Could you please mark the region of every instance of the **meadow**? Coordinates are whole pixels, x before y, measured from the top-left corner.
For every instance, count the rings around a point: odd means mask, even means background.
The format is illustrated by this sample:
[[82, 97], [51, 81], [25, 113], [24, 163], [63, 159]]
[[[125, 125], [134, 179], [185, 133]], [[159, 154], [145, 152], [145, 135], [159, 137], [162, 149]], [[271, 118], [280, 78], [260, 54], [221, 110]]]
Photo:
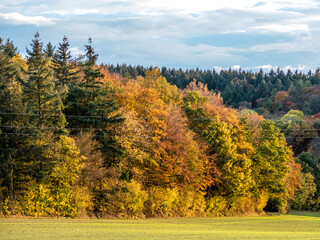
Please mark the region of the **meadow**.
[[320, 213], [293, 213], [289, 215], [276, 215], [256, 217], [233, 217], [211, 218], [178, 218], [156, 219], [133, 219], [129, 220], [117, 219], [52, 219], [20, 218], [0, 218], [0, 239], [88, 239], [111, 239], [115, 240], [126, 239], [200, 239], [224, 239], [222, 240], [234, 239], [320, 239]]

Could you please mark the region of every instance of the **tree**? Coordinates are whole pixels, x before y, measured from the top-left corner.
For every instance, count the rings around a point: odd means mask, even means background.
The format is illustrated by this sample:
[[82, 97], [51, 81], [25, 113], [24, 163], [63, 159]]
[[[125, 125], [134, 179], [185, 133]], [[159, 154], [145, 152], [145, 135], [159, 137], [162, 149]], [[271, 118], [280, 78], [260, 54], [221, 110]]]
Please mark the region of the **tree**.
[[7, 39], [5, 43], [6, 44], [2, 44], [1, 42], [2, 47], [1, 45], [2, 50], [1, 48], [2, 53], [10, 58], [12, 58], [17, 54], [18, 54], [17, 46], [16, 48], [13, 43], [10, 39]]
[[316, 184], [316, 196], [319, 197], [320, 195], [320, 169], [318, 161], [317, 161], [311, 153], [307, 152], [302, 152], [302, 153], [298, 155], [298, 163], [300, 163], [302, 167], [302, 172], [306, 173], [310, 173], [313, 175], [315, 184]]
[[301, 188], [296, 191], [295, 195], [294, 200], [291, 204], [292, 209], [302, 210], [306, 210], [313, 209], [315, 201], [314, 200], [315, 194], [317, 190], [316, 185], [314, 182], [314, 177], [310, 172], [306, 173], [302, 172], [301, 175], [301, 180], [302, 178], [301, 184]]
[[50, 58], [52, 58], [54, 55], [54, 51], [56, 47], [53, 47], [52, 43], [50, 41], [46, 46], [45, 52], [47, 57]]
[[244, 202], [250, 202], [251, 195], [250, 192], [250, 187], [252, 184], [251, 167], [252, 163], [250, 157], [253, 153], [253, 148], [250, 142], [249, 132], [246, 123], [239, 120], [233, 111], [224, 107], [220, 100], [220, 97], [209, 92], [205, 86], [195, 86], [192, 82], [190, 88], [199, 90], [198, 91], [192, 90], [187, 92], [184, 98], [185, 105], [184, 106], [185, 113], [189, 120], [189, 128], [196, 132], [200, 138], [204, 140], [209, 145], [209, 154], [216, 157], [215, 161], [219, 174], [216, 184], [207, 188], [207, 196], [210, 202], [214, 201], [218, 198], [225, 202], [226, 210], [230, 214], [234, 214], [245, 211], [246, 205]]
[[70, 133], [78, 134], [81, 129], [85, 131], [92, 127], [95, 131], [95, 137], [103, 146], [105, 153], [108, 153], [110, 158], [116, 154], [120, 153], [120, 151], [115, 145], [113, 137], [113, 128], [124, 120], [121, 116], [119, 109], [114, 96], [116, 89], [111, 82], [103, 78], [104, 76], [101, 71], [100, 67], [96, 66], [96, 63], [98, 56], [94, 51], [91, 38], [89, 38], [89, 42], [86, 48], [85, 60], [82, 67], [84, 75], [82, 80], [77, 85], [70, 85], [69, 93], [67, 98], [68, 106], [65, 112], [70, 116], [68, 119], [69, 126], [78, 126], [77, 129], [72, 129]]
[[69, 48], [70, 45], [66, 36], [64, 36], [63, 39], [62, 43], [59, 43], [59, 47], [53, 59], [54, 66], [53, 68], [55, 72], [55, 76], [58, 80], [58, 84], [65, 88], [66, 85], [71, 84], [75, 84], [78, 82], [79, 78], [79, 74], [78, 67], [76, 61], [73, 60]]
[[309, 110], [310, 114], [316, 114], [320, 112], [320, 94], [316, 95], [315, 95], [311, 97], [311, 99], [309, 103]]
[[[91, 209], [92, 205], [92, 200], [90, 194], [85, 186], [78, 182], [83, 166], [83, 162], [84, 160], [75, 144], [74, 139], [63, 135], [56, 139], [52, 139], [52, 135], [45, 151], [42, 151], [42, 156], [50, 159], [51, 164], [47, 168], [46, 177], [39, 181], [30, 180], [25, 183], [25, 191], [21, 199], [21, 208], [26, 215], [41, 217], [48, 216], [54, 216], [77, 217]], [[43, 146], [44, 144], [40, 142], [39, 146]]]
[[286, 145], [284, 137], [271, 121], [266, 120], [261, 123], [262, 130], [260, 137], [256, 141], [256, 152], [253, 158], [253, 174], [257, 189], [255, 191], [261, 194], [263, 193], [267, 195], [266, 210], [273, 211], [285, 212], [288, 198], [288, 193], [285, 180], [287, 175], [289, 172], [289, 166], [290, 158], [292, 158], [292, 151]]
[[25, 108], [22, 99], [22, 88], [21, 84], [22, 72], [22, 66], [12, 60], [16, 54], [16, 49], [8, 39], [4, 46], [0, 38], [0, 125], [0, 194], [1, 198], [0, 205], [2, 200], [9, 199], [10, 204], [16, 197], [15, 189], [16, 191], [15, 183], [17, 175], [18, 161], [17, 162], [19, 148], [23, 143], [26, 137], [24, 134], [24, 126], [26, 125]]
[[30, 123], [38, 128], [42, 126], [64, 129], [66, 122], [65, 118], [62, 112], [64, 108], [61, 98], [61, 94], [55, 87], [55, 78], [53, 77], [53, 73], [50, 67], [51, 63], [50, 57], [49, 59], [43, 50], [43, 45], [40, 41], [40, 36], [37, 31], [31, 44], [32, 49], [27, 51], [27, 61], [28, 69], [27, 73], [29, 77], [24, 86], [24, 94], [27, 105], [27, 110], [30, 115]]

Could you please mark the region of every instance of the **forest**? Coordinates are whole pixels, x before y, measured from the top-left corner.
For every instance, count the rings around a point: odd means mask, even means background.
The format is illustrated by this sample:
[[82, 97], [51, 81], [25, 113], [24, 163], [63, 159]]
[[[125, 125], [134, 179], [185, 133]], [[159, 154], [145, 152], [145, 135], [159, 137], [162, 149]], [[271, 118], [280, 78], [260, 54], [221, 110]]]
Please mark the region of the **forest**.
[[218, 72], [207, 70], [180, 70], [152, 67], [97, 64], [98, 56], [94, 50], [91, 37], [85, 47], [85, 55], [78, 58], [72, 57], [67, 36], [56, 48], [50, 42], [45, 47], [37, 31], [27, 51], [27, 57], [23, 58], [10, 39], [0, 40], [0, 216], [64, 217], [133, 218], [158, 217], [237, 216], [262, 214], [266, 211], [285, 213], [292, 209], [317, 211], [320, 207], [320, 170], [319, 166], [320, 106], [320, 71], [307, 73], [275, 71], [269, 73], [231, 70]]

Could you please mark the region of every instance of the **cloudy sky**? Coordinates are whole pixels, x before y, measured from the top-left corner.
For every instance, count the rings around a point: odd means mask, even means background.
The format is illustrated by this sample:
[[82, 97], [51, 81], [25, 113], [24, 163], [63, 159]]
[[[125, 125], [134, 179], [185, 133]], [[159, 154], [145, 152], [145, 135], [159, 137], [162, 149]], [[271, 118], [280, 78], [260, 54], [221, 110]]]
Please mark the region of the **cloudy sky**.
[[320, 68], [320, 0], [274, 0], [266, 1], [248, 0], [244, 1], [234, 0], [100, 0], [0, 0], [0, 37], [5, 38], [10, 37], [18, 47], [21, 54], [24, 54], [36, 31], [39, 30], [41, 38], [44, 43], [51, 41], [53, 45], [58, 45], [64, 35], [68, 37], [74, 56], [82, 53], [89, 36], [93, 38], [93, 45], [99, 56], [99, 63], [124, 63], [136, 65], [192, 68], [213, 69], [226, 68], [230, 67], [255, 70], [261, 67], [267, 70], [273, 67], [288, 68], [305, 70]]

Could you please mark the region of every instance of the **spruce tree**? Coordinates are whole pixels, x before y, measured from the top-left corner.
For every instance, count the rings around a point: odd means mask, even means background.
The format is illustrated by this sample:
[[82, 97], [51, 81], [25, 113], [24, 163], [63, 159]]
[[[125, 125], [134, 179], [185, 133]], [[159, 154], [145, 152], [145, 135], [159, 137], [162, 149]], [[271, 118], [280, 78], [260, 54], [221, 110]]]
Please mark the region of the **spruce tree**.
[[53, 47], [52, 43], [50, 41], [46, 46], [45, 52], [47, 56], [47, 57], [52, 58], [54, 55], [54, 51], [56, 47]]
[[7, 39], [5, 44], [3, 44], [2, 48], [2, 53], [10, 58], [14, 57], [18, 52], [17, 47], [15, 47], [12, 41], [13, 40]]
[[32, 49], [27, 51], [28, 55], [27, 60], [28, 69], [27, 73], [29, 77], [24, 87], [24, 92], [28, 110], [28, 113], [31, 114], [30, 123], [37, 127], [46, 126], [44, 127], [63, 128], [66, 122], [62, 111], [64, 107], [61, 98], [61, 92], [55, 88], [55, 80], [52, 69], [50, 68], [51, 64], [51, 60], [43, 50], [43, 44], [40, 40], [39, 32], [37, 32], [31, 44]]
[[69, 44], [68, 40], [66, 36], [64, 36], [63, 39], [62, 43], [59, 44], [59, 47], [53, 59], [54, 65], [55, 76], [58, 80], [58, 84], [62, 86], [64, 86], [68, 84], [73, 84], [77, 83], [79, 79], [79, 74], [78, 76], [79, 71], [77, 70], [78, 66], [76, 61], [72, 59], [71, 53], [69, 49]]
[[[82, 66], [84, 75], [82, 80], [78, 85], [71, 86], [68, 96], [68, 102], [67, 115], [69, 115], [68, 122], [70, 126], [77, 126], [82, 129], [94, 128], [96, 137], [103, 145], [106, 151], [113, 150], [117, 151], [114, 145], [113, 146], [112, 134], [115, 124], [122, 122], [124, 120], [118, 112], [119, 108], [113, 96], [115, 89], [110, 82], [103, 81], [103, 75], [100, 68], [96, 64], [98, 56], [94, 51], [91, 38], [89, 38], [89, 43], [85, 46], [86, 48], [85, 60]], [[75, 129], [72, 133], [79, 133], [79, 129]]]

